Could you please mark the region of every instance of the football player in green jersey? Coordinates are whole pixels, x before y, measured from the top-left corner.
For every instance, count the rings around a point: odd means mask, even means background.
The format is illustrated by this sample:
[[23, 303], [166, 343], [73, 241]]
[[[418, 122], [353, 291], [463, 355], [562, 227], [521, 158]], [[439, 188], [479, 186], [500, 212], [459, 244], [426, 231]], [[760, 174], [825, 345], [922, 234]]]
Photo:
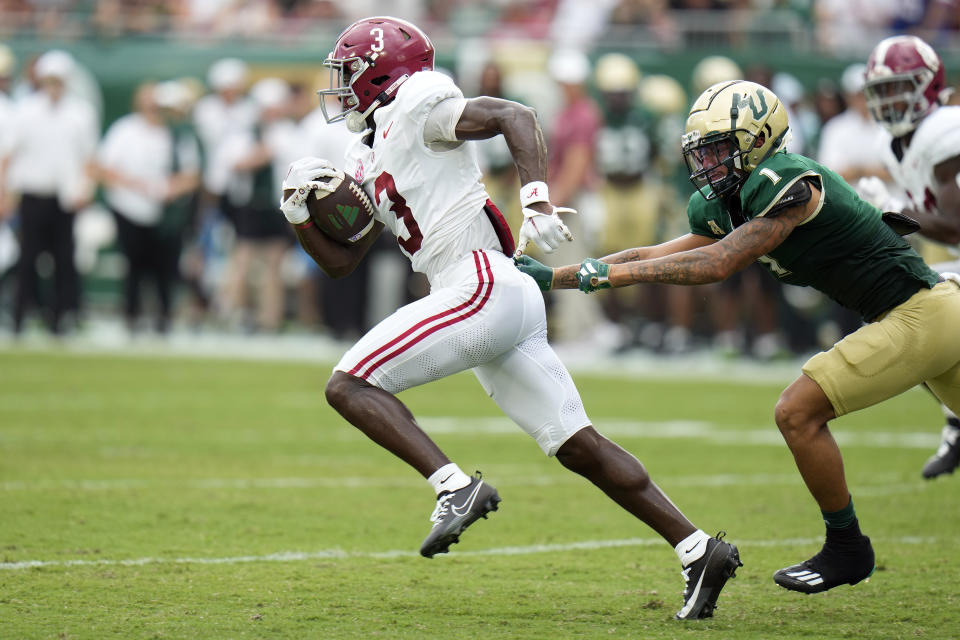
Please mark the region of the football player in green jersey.
[[821, 551], [802, 563], [775, 572], [774, 581], [788, 589], [812, 594], [865, 579], [874, 571], [874, 552], [868, 538], [861, 533], [845, 478], [841, 453], [828, 427], [829, 420], [884, 400], [924, 382], [953, 411], [960, 411], [960, 341], [955, 338], [956, 319], [960, 317], [960, 281], [944, 280], [898, 235], [916, 228], [910, 218], [886, 214], [862, 200], [837, 174], [807, 158], [784, 150], [789, 130], [786, 112], [775, 94], [759, 84], [733, 80], [709, 87], [692, 106], [681, 145], [696, 189], [688, 205], [690, 233], [656, 246], [627, 249], [604, 258], [552, 269], [524, 256], [517, 265], [543, 288], [579, 288], [585, 292], [646, 282], [692, 285], [721, 281], [757, 260], [784, 283], [815, 287], [842, 305], [859, 312], [867, 324], [804, 364], [801, 375], [783, 392], [775, 408], [775, 420], [826, 523], [826, 539]]

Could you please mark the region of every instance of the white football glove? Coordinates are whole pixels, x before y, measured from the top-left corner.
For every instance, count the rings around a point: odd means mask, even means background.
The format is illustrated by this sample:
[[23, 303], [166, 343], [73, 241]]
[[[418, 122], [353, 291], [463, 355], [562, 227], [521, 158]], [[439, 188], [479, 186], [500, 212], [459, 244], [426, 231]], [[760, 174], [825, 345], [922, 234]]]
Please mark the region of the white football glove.
[[[327, 160], [313, 157], [305, 157], [291, 163], [286, 176], [283, 181], [282, 186], [283, 192], [290, 189], [294, 191], [289, 197], [281, 199], [280, 209], [289, 222], [293, 224], [301, 224], [311, 218], [306, 206], [307, 198], [312, 191], [319, 190], [330, 192], [334, 192], [343, 178], [343, 173]], [[328, 178], [322, 182], [317, 178]]]
[[861, 198], [882, 211], [890, 210], [887, 205], [891, 201], [891, 197], [885, 183], [879, 177], [873, 176], [868, 176], [859, 178], [855, 186], [855, 189]]
[[559, 247], [563, 241], [573, 241], [573, 236], [569, 229], [560, 218], [558, 213], [577, 213], [574, 209], [563, 207], [553, 207], [553, 213], [545, 214], [529, 208], [522, 208], [524, 219], [519, 234], [519, 242], [516, 250], [515, 257], [522, 255], [531, 241], [545, 253], [550, 253]]

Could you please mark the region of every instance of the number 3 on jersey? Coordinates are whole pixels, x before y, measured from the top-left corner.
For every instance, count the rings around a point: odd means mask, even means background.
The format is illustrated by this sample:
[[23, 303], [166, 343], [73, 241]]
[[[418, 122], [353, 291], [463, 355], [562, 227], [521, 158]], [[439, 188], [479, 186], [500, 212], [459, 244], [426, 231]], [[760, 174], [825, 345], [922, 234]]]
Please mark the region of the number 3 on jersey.
[[421, 247], [423, 236], [410, 208], [406, 205], [406, 200], [397, 191], [393, 177], [389, 174], [384, 172], [377, 176], [375, 180], [375, 195], [378, 206], [382, 198], [381, 194], [385, 192], [391, 203], [390, 209], [402, 223], [407, 232], [405, 239], [398, 229], [397, 240], [402, 249], [410, 256], [417, 252]]

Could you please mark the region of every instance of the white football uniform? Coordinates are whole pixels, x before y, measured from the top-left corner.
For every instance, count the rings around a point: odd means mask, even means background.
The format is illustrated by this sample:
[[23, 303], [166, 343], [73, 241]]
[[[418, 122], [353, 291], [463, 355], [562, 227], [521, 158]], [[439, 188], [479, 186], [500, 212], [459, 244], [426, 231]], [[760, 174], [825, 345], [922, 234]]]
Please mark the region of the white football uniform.
[[[930, 213], [938, 214], [934, 173], [934, 166], [960, 154], [960, 106], [943, 106], [937, 108], [920, 122], [899, 161], [890, 146], [891, 139], [888, 132], [884, 152], [883, 159], [886, 167], [916, 209]], [[960, 271], [959, 261], [932, 265], [939, 271]], [[955, 247], [950, 250], [960, 258], [960, 251]]]
[[471, 368], [498, 406], [536, 440], [546, 454], [552, 456], [569, 437], [590, 423], [569, 373], [547, 342], [546, 319], [542, 295], [533, 279], [516, 269], [496, 231], [484, 208], [488, 200], [473, 144], [452, 142], [439, 151], [424, 144], [424, 127], [431, 110], [444, 99], [463, 99], [462, 93], [445, 74], [425, 70], [414, 74], [401, 86], [393, 102], [374, 111], [376, 127], [371, 148], [358, 139], [348, 151], [344, 170], [361, 182], [378, 207], [376, 217], [391, 230], [416, 271], [426, 274], [432, 287], [429, 295], [394, 312], [359, 340], [334, 367], [393, 393]]

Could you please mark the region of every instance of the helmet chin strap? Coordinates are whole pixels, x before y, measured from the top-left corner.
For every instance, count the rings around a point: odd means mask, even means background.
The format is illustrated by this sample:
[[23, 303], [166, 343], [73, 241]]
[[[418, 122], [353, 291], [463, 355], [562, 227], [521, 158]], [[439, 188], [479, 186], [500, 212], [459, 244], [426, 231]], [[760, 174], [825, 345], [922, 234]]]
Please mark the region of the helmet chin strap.
[[361, 133], [366, 127], [366, 112], [362, 113], [355, 111], [348, 112], [345, 117], [345, 123], [349, 131], [353, 133]]
[[368, 128], [366, 121], [368, 116], [378, 107], [383, 103], [378, 96], [365, 111], [359, 112], [355, 110], [347, 113], [345, 117], [345, 123], [348, 129], [353, 133], [359, 133]]

